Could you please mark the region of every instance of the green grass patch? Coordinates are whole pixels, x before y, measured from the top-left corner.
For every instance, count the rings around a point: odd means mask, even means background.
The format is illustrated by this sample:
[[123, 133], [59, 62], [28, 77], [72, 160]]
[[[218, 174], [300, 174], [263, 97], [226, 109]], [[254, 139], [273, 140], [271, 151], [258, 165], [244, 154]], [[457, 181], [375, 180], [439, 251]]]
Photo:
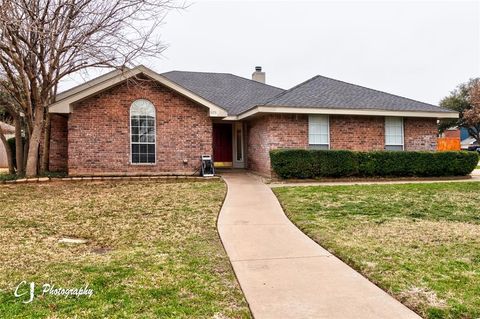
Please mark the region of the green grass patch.
[[[3, 318], [250, 318], [250, 314], [216, 230], [216, 220], [226, 189], [222, 182], [184, 182], [137, 181], [129, 182], [52, 183], [31, 185], [0, 185], [0, 245], [2, 253], [0, 259], [0, 313]], [[66, 288], [80, 288], [86, 285], [93, 290], [93, 295], [76, 297], [40, 296], [43, 283]], [[15, 298], [13, 293], [16, 286], [23, 280], [36, 283], [36, 297], [32, 303], [22, 304], [23, 298]], [[84, 238], [90, 240], [86, 245], [59, 244], [61, 237]]]
[[464, 183], [447, 183], [388, 185], [329, 186], [306, 187], [283, 187], [274, 189], [289, 217], [305, 233], [425, 318], [480, 318], [480, 208], [479, 203], [480, 183]]

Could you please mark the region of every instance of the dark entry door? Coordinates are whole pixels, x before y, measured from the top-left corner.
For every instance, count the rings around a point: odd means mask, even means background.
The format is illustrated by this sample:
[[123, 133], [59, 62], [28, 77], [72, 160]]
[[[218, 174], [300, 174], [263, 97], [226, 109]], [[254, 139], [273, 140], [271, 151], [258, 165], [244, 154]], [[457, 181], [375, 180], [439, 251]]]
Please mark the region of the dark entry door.
[[213, 153], [214, 159], [216, 166], [232, 166], [232, 151], [233, 153], [232, 144], [232, 125], [223, 123], [213, 123]]

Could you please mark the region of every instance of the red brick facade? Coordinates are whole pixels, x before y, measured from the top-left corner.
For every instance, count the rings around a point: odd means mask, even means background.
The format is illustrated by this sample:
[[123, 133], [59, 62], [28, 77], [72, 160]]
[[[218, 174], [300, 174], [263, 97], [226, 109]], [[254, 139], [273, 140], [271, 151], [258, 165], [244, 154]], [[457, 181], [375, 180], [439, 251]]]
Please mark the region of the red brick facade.
[[[123, 83], [73, 105], [73, 112], [68, 115], [52, 114], [50, 170], [55, 171], [67, 170], [70, 175], [130, 175], [161, 174], [191, 174], [199, 171], [201, 154], [212, 154], [212, 121], [206, 108], [155, 82], [146, 81], [139, 83]], [[308, 148], [308, 115], [296, 114], [264, 114], [245, 121], [245, 144], [247, 168], [267, 176], [271, 175], [269, 151], [278, 148]], [[346, 149], [362, 151], [383, 150], [385, 146], [385, 117], [364, 116], [330, 115], [330, 149]], [[138, 99], [147, 99], [156, 107], [156, 150], [157, 160], [155, 164], [130, 164], [130, 135], [129, 114], [131, 103]], [[437, 127], [436, 120], [432, 118], [404, 118], [404, 137], [406, 150], [435, 150]]]
[[[171, 174], [191, 174], [197, 171], [200, 166], [200, 155], [212, 153], [212, 122], [207, 109], [160, 85], [150, 81], [139, 84], [124, 83], [74, 105], [68, 120], [68, 175], [126, 175], [166, 173]], [[130, 151], [129, 112], [132, 102], [138, 99], [146, 99], [153, 103], [156, 109], [156, 147], [157, 159], [155, 164], [130, 164]]]
[[252, 170], [264, 175], [270, 175], [270, 161], [269, 152], [271, 149], [284, 148], [308, 148], [308, 115], [282, 114], [273, 114], [260, 117], [247, 122], [246, 142], [247, 158], [247, 167]]
[[404, 138], [405, 150], [411, 151], [424, 150], [428, 150], [432, 151], [436, 150], [438, 129], [437, 126], [437, 120], [433, 118], [404, 118]]
[[[247, 168], [266, 176], [271, 176], [269, 150], [280, 148], [308, 148], [308, 115], [268, 115], [249, 121], [247, 125]], [[329, 117], [330, 131], [330, 149], [344, 149], [360, 151], [385, 150], [385, 132], [384, 117], [374, 116], [354, 116], [332, 115]], [[436, 150], [437, 121], [432, 118], [404, 118], [404, 130], [405, 150]]]
[[51, 129], [50, 142], [49, 167], [49, 171], [68, 171], [68, 116], [64, 115], [56, 114], [50, 114]]
[[360, 151], [383, 150], [385, 137], [384, 130], [384, 117], [366, 116], [351, 116], [333, 115], [329, 117], [330, 119], [330, 149], [342, 149]]

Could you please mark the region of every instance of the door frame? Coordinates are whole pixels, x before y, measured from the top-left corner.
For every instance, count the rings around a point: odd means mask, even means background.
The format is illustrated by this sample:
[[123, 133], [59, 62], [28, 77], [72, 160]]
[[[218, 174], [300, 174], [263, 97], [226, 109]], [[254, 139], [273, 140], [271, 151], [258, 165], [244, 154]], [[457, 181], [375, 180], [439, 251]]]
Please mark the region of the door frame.
[[232, 168], [233, 166], [233, 152], [231, 155], [231, 161], [225, 162], [227, 161], [220, 161], [216, 158], [215, 154], [214, 135], [214, 129], [215, 125], [227, 125], [230, 127], [227, 131], [227, 133], [229, 129], [231, 135], [231, 139], [232, 139], [230, 142], [231, 146], [231, 153], [233, 150], [233, 132], [234, 132], [233, 128], [234, 124], [233, 122], [221, 121], [216, 121], [212, 122], [212, 154], [214, 162], [214, 167], [219, 168]]
[[[234, 122], [232, 126], [232, 131], [233, 129], [232, 136], [233, 139], [232, 144], [232, 148], [233, 168], [245, 168], [245, 136], [244, 131], [243, 122]], [[241, 159], [238, 159], [238, 150], [240, 150], [241, 155]]]
[[[231, 162], [216, 162], [216, 159], [214, 157], [214, 163], [215, 167], [222, 168], [246, 168], [246, 153], [245, 134], [245, 130], [244, 123], [240, 121], [230, 121], [214, 120], [212, 123], [212, 138], [213, 136], [213, 124], [231, 124], [232, 134], [232, 160], [231, 165], [227, 165]], [[240, 151], [242, 156], [241, 159], [237, 159], [237, 155], [238, 137], [240, 137]], [[240, 131], [238, 136], [237, 134], [239, 129]], [[212, 141], [212, 148], [213, 146], [213, 139]], [[213, 157], [213, 151], [212, 154]]]

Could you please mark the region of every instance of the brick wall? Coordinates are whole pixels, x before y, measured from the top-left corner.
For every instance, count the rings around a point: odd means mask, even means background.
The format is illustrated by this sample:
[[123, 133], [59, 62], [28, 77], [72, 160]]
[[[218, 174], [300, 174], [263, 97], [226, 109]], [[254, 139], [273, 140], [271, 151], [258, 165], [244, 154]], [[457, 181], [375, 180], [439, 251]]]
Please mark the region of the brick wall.
[[247, 122], [246, 127], [246, 134], [247, 168], [253, 171], [263, 174], [268, 175], [270, 171], [270, 167], [268, 131], [268, 122], [266, 117], [260, 117]]
[[[253, 119], [247, 122], [247, 168], [266, 176], [271, 176], [269, 150], [279, 148], [308, 148], [308, 115], [293, 115], [271, 114]], [[384, 117], [366, 116], [352, 116], [330, 115], [330, 149], [345, 149], [361, 151], [384, 150], [385, 138]], [[437, 126], [435, 119], [412, 118], [404, 118], [405, 150], [435, 150]]]
[[404, 136], [405, 150], [411, 151], [420, 150], [429, 150], [433, 151], [436, 150], [438, 128], [437, 130], [437, 120], [433, 118], [404, 118]]
[[[212, 154], [212, 123], [206, 108], [191, 101], [171, 90], [153, 81], [136, 81], [135, 83], [127, 82], [80, 102], [74, 106], [68, 122], [68, 166], [70, 175], [114, 175], [119, 174], [132, 175], [165, 173], [182, 174], [191, 174], [199, 168], [201, 154]], [[130, 164], [129, 110], [133, 101], [140, 98], [147, 99], [152, 102], [156, 109], [156, 141], [157, 163], [148, 165]]]
[[247, 168], [265, 176], [270, 176], [271, 174], [269, 151], [272, 149], [283, 148], [308, 148], [308, 116], [304, 115], [278, 114], [271, 114], [256, 118], [247, 122]]
[[460, 129], [450, 129], [443, 132], [443, 137], [448, 138], [455, 138], [460, 139], [461, 137], [461, 133]]
[[342, 149], [360, 151], [383, 150], [385, 142], [384, 125], [384, 117], [366, 116], [348, 116], [330, 115], [330, 149]]
[[66, 172], [68, 169], [68, 115], [50, 114], [51, 131], [50, 136], [50, 143], [49, 166], [49, 170], [53, 172], [57, 172], [62, 171]]

